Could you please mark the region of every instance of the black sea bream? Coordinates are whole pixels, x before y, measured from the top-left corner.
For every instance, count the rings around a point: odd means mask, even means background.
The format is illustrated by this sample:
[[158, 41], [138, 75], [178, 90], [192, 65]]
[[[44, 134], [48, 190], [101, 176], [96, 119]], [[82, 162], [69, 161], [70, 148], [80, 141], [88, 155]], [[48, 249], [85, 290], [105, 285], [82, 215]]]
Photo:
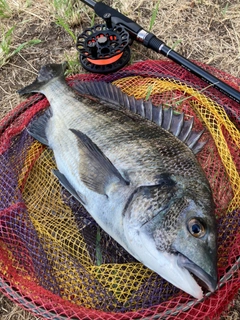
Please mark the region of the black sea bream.
[[191, 131], [192, 121], [183, 121], [183, 114], [173, 112], [171, 108], [166, 110], [152, 105], [150, 101], [137, 100], [124, 94], [115, 86], [101, 82], [82, 83], [77, 90], [84, 95], [93, 96], [96, 100], [83, 98], [75, 93], [66, 83], [64, 78], [65, 64], [60, 65], [54, 64], [42, 67], [36, 80], [30, 85], [19, 91], [19, 93], [41, 92], [46, 96], [50, 104], [50, 108], [36, 120], [32, 122], [28, 128], [30, 134], [53, 150], [58, 170], [54, 172], [62, 185], [79, 201], [102, 228], [135, 258], [177, 287], [197, 298], [202, 298], [202, 290], [190, 273], [195, 274], [210, 291], [214, 291], [217, 283], [216, 262], [217, 258], [216, 235], [216, 225], [212, 193], [205, 175], [194, 154], [204, 145], [198, 141], [201, 133], [197, 134]]

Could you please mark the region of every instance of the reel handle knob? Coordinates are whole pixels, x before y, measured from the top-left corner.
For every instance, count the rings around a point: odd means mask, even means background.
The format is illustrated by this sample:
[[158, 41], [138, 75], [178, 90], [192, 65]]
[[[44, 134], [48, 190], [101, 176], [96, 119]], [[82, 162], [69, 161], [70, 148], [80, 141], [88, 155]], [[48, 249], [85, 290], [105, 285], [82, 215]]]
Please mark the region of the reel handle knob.
[[107, 28], [110, 29], [112, 28], [112, 17], [111, 13], [106, 13], [103, 15], [103, 19], [105, 20]]

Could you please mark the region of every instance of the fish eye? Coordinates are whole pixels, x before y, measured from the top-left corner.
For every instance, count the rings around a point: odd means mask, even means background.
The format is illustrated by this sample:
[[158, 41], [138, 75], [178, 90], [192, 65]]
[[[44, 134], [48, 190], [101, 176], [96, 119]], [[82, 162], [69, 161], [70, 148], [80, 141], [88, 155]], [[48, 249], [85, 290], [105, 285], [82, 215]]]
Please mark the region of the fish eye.
[[206, 232], [204, 225], [198, 220], [196, 218], [192, 218], [194, 219], [189, 220], [187, 224], [188, 230], [192, 236], [197, 237], [195, 238], [200, 238], [204, 236]]

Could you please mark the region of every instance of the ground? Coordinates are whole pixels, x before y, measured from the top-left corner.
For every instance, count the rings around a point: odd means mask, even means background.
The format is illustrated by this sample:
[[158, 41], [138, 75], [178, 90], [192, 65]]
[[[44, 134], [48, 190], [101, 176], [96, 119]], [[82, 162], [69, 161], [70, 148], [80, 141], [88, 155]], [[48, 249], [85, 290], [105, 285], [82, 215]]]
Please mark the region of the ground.
[[[99, 21], [93, 14], [92, 10], [79, 1], [57, 0], [53, 1], [47, 0], [34, 1], [28, 0], [0, 0], [0, 119], [21, 101], [16, 91], [32, 81], [36, 76], [41, 65], [53, 62], [58, 63], [68, 59], [71, 66], [70, 73], [84, 73], [78, 62], [78, 54], [76, 50], [74, 38], [93, 22]], [[153, 22], [152, 32], [169, 46], [186, 58], [196, 60], [211, 65], [232, 75], [240, 78], [240, 0], [164, 0], [160, 1], [126, 0], [105, 1], [106, 4], [110, 4], [148, 30], [150, 22]], [[33, 319], [37, 318], [20, 309], [0, 294], [0, 319], [5, 320]], [[148, 59], [162, 59], [163, 57], [152, 52], [135, 43], [132, 46], [132, 55], [131, 62]], [[239, 297], [228, 315], [222, 318], [236, 320], [240, 318]], [[156, 17], [154, 17], [154, 11], [157, 6]], [[21, 50], [21, 44], [25, 44]]]

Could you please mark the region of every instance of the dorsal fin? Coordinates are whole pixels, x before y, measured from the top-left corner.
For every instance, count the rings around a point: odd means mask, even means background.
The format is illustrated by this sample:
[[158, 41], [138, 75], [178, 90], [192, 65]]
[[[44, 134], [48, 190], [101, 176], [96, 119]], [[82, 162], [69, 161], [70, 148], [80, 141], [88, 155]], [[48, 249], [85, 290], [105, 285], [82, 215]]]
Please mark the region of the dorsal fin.
[[207, 141], [201, 142], [199, 140], [202, 135], [204, 130], [200, 132], [196, 132], [192, 131], [194, 118], [193, 117], [188, 120], [184, 120], [184, 113], [174, 111], [172, 107], [168, 108], [163, 108], [162, 105], [158, 106], [153, 105], [150, 99], [146, 101], [142, 99], [137, 100], [133, 96], [129, 96], [121, 91], [120, 89], [110, 83], [102, 82], [78, 82], [74, 87], [80, 94], [93, 96], [109, 104], [109, 103], [114, 105], [121, 106], [155, 123], [166, 130], [170, 132], [187, 145], [193, 152], [195, 154], [202, 150]]

